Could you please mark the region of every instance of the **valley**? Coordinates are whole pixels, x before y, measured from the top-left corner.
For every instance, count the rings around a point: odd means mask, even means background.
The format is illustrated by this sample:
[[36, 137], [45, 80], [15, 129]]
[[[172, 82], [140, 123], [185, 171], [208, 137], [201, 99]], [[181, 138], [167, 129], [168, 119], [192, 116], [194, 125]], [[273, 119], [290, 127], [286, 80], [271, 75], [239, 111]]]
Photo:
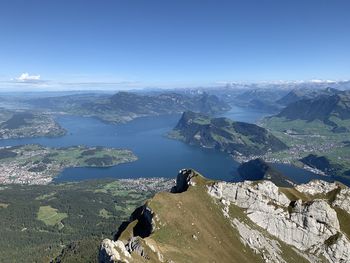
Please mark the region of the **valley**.
[[191, 110], [208, 114], [219, 114], [229, 111], [231, 107], [225, 102], [214, 95], [210, 95], [205, 92], [190, 96], [183, 94], [171, 92], [156, 94], [142, 94], [130, 92], [119, 92], [113, 95], [86, 94], [63, 96], [44, 98], [35, 98], [28, 100], [20, 101], [32, 107], [39, 108], [45, 111], [50, 111], [56, 113], [61, 113], [80, 116], [97, 118], [105, 122], [112, 123], [124, 123], [141, 117], [165, 115], [178, 114], [187, 110]]
[[[270, 161], [290, 163], [306, 168], [323, 175], [338, 176], [347, 177], [350, 160], [348, 157], [350, 153], [350, 149], [348, 145], [350, 125], [349, 116], [349, 92], [333, 91], [332, 95], [324, 95], [311, 99], [305, 99], [292, 103], [285, 109], [275, 116], [263, 119], [260, 124], [289, 146], [289, 150], [266, 155], [265, 159]], [[315, 166], [305, 166], [305, 163], [300, 162], [301, 159], [309, 155], [310, 153], [327, 158], [332, 165], [338, 167], [331, 172], [319, 169]]]

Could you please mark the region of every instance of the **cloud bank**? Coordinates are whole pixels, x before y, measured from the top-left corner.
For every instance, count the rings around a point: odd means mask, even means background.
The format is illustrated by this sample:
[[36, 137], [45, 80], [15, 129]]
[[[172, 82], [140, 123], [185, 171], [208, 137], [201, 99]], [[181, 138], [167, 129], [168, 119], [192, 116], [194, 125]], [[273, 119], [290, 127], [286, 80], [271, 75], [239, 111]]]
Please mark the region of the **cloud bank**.
[[40, 74], [31, 74], [27, 72], [24, 72], [8, 80], [0, 80], [0, 91], [3, 90], [20, 91], [25, 90], [125, 90], [139, 88], [143, 88], [143, 84], [137, 81], [128, 80], [104, 81], [89, 81], [91, 80], [74, 82], [75, 81], [60, 81], [54, 80], [42, 79]]
[[17, 81], [22, 82], [36, 82], [40, 81], [40, 75], [30, 75], [30, 74], [26, 72], [27, 73], [23, 73], [18, 77], [16, 79]]

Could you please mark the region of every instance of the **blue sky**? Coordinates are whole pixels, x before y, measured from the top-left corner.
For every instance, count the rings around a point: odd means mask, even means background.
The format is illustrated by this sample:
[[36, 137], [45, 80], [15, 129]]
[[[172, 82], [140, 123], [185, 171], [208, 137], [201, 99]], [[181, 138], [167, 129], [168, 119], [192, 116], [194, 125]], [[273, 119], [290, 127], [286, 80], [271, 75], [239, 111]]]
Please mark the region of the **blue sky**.
[[1, 0], [0, 5], [0, 87], [4, 88], [21, 87], [49, 89], [81, 89], [85, 88], [122, 89], [148, 87], [167, 87], [208, 86], [231, 81], [253, 82], [283, 80], [335, 79], [350, 79], [350, 0], [255, 0], [228, 1], [184, 0], [127, 0], [123, 1], [113, 0], [58, 0]]

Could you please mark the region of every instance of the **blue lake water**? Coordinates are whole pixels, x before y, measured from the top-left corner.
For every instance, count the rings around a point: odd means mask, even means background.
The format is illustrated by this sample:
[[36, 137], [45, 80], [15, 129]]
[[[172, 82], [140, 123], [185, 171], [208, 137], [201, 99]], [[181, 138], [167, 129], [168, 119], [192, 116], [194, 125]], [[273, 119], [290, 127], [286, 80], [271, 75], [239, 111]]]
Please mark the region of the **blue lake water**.
[[276, 114], [278, 112], [269, 112], [263, 111], [256, 109], [254, 109], [239, 107], [232, 106], [231, 110], [223, 114], [224, 117], [232, 119], [232, 120], [246, 122], [251, 123], [255, 123], [262, 119], [263, 118], [270, 115]]
[[[128, 123], [116, 125], [104, 123], [96, 119], [73, 116], [58, 116], [57, 121], [68, 131], [67, 135], [57, 138], [35, 138], [8, 140], [0, 140], [0, 146], [28, 144], [39, 144], [54, 147], [62, 147], [76, 145], [101, 146], [131, 149], [138, 157], [138, 161], [106, 168], [67, 168], [55, 179], [56, 182], [71, 181], [77, 181], [89, 179], [106, 178], [169, 177], [174, 178], [177, 174], [178, 170], [184, 168], [193, 168], [209, 178], [230, 181], [242, 181], [237, 172], [238, 164], [228, 155], [222, 152], [188, 145], [182, 142], [170, 139], [165, 136], [176, 124], [181, 115], [172, 115], [170, 116], [163, 116], [140, 118]], [[255, 122], [269, 113], [239, 108], [234, 108], [224, 116], [238, 121]], [[324, 178], [302, 169], [286, 165], [278, 164], [278, 168], [297, 182], [305, 182], [317, 178]]]

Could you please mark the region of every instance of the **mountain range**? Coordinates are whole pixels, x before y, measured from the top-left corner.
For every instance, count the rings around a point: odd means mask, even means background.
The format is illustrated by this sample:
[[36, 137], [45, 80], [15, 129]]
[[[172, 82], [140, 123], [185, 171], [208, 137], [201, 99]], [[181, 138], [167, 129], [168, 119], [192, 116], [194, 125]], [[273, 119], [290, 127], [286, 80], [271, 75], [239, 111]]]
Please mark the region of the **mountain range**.
[[278, 116], [286, 117], [289, 119], [301, 119], [305, 120], [312, 121], [316, 119], [323, 120], [328, 119], [332, 116], [337, 117], [341, 119], [346, 119], [350, 118], [350, 93], [337, 91], [332, 93], [328, 95], [320, 95], [315, 98], [303, 99], [299, 100], [288, 105]]
[[41, 98], [28, 100], [27, 102], [34, 106], [55, 111], [60, 111], [72, 114], [86, 116], [96, 117], [104, 121], [117, 123], [124, 122], [140, 117], [160, 115], [175, 114], [182, 113], [183, 111], [190, 110], [204, 113], [209, 115], [222, 113], [229, 110], [230, 106], [225, 102], [221, 100], [216, 96], [203, 93], [192, 96], [171, 92], [159, 94], [143, 94], [128, 92], [119, 92], [111, 96], [105, 94], [101, 95], [91, 94], [75, 95], [57, 97]]
[[302, 100], [307, 99], [314, 99], [321, 95], [334, 95], [342, 92], [340, 90], [328, 87], [329, 88], [321, 89], [314, 89], [310, 88], [300, 89], [295, 89], [291, 90], [288, 94], [277, 100], [276, 99], [276, 103], [281, 104], [279, 105], [287, 106], [292, 103]]

